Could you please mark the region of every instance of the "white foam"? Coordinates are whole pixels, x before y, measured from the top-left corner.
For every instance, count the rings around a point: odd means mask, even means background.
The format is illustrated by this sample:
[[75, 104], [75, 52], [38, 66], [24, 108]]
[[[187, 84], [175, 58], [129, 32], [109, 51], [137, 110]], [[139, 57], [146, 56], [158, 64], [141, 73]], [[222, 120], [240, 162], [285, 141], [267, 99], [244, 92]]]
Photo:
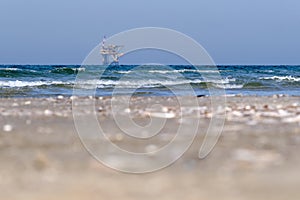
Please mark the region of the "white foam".
[[80, 68], [71, 68], [72, 70], [77, 71], [85, 71], [86, 69], [82, 67]]
[[243, 88], [244, 85], [230, 84], [214, 84], [215, 87], [225, 89], [239, 89]]
[[7, 71], [17, 71], [21, 69], [16, 68], [0, 68], [0, 70]]
[[37, 86], [48, 85], [63, 84], [67, 84], [67, 83], [60, 81], [31, 81], [33, 82], [27, 81], [21, 81], [18, 80], [14, 81], [0, 81], [0, 87], [28, 87]]
[[[209, 83], [213, 83], [217, 85], [228, 84], [236, 79], [230, 78], [224, 78], [226, 79], [207, 80], [197, 79], [193, 80], [185, 79], [131, 79], [111, 80], [97, 79], [78, 82], [77, 87], [87, 88], [91, 88], [98, 87], [96, 88], [118, 87], [133, 88], [146, 87], [150, 88], [160, 86], [185, 85], [183, 84], [198, 84], [207, 82]], [[27, 81], [13, 80], [15, 81], [9, 80], [11, 81], [0, 81], [0, 87], [33, 87], [47, 85], [56, 85], [60, 84], [67, 85], [72, 85], [75, 83], [72, 81], [67, 82], [59, 81]]]
[[123, 74], [128, 74], [132, 72], [133, 71], [116, 71], [116, 73]]
[[175, 85], [187, 84], [196, 83], [202, 83], [205, 81], [201, 80], [175, 80], [176, 81], [168, 80], [164, 80], [164, 81], [152, 79], [147, 79], [149, 80], [122, 80], [118, 81], [108, 80], [90, 80], [82, 82], [81, 82], [79, 86], [82, 86], [86, 88], [97, 86], [98, 88], [115, 87], [137, 88], [140, 87], [157, 87], [158, 85], [162, 85], [166, 86]]
[[224, 78], [226, 79], [212, 80], [205, 80], [197, 79], [193, 80], [185, 79], [178, 80], [170, 79], [158, 80], [160, 79], [146, 79], [148, 80], [143, 79], [139, 79], [135, 80], [136, 79], [106, 80], [90, 80], [84, 81], [78, 84], [78, 86], [86, 88], [92, 88], [96, 86], [99, 88], [114, 87], [122, 87], [131, 88], [146, 87], [150, 88], [153, 87], [162, 86], [160, 85], [167, 86], [177, 85], [192, 84], [206, 83], [224, 84], [228, 84], [236, 79], [232, 78]]
[[181, 73], [188, 72], [201, 73], [199, 74], [204, 73], [217, 73], [220, 71], [214, 70], [205, 70], [189, 69], [183, 69], [179, 70], [150, 70], [147, 72], [154, 73], [166, 74], [169, 73]]
[[300, 77], [286, 76], [274, 76], [270, 77], [262, 77], [258, 79], [269, 80], [285, 81], [296, 81], [294, 82], [300, 81]]

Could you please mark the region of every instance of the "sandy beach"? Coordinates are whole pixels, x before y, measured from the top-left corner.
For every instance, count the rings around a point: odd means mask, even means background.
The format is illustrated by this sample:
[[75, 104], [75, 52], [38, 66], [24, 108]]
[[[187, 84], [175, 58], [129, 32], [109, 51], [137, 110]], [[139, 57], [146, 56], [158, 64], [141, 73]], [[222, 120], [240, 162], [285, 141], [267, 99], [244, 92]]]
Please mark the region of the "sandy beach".
[[[72, 112], [72, 98], [62, 96], [49, 98], [0, 98], [0, 199], [7, 199], [114, 199], [219, 199], [299, 199], [300, 168], [300, 104], [299, 97], [276, 95], [266, 97], [244, 96], [237, 96], [227, 97], [227, 104], [220, 106], [221, 111], [226, 112], [226, 118], [222, 134], [217, 144], [209, 156], [204, 159], [198, 159], [198, 152], [203, 140], [204, 135], [200, 133], [186, 153], [172, 165], [156, 172], [139, 175], [122, 173], [105, 166], [96, 160], [86, 151], [79, 138], [75, 128]], [[128, 137], [124, 137], [114, 121], [110, 106], [111, 98], [107, 97], [95, 98], [95, 108], [97, 117], [107, 132], [110, 140], [117, 145], [128, 150], [146, 151], [151, 144], [162, 145], [172, 138], [174, 131], [178, 126], [179, 110], [175, 97], [132, 97], [130, 112], [137, 123], [147, 124], [147, 114], [154, 112], [145, 106], [151, 103], [162, 101], [166, 103], [160, 112], [167, 113], [168, 119], [166, 125], [159, 135], [147, 142], [137, 145]], [[183, 109], [183, 114], [200, 121], [200, 126], [203, 130], [207, 129], [211, 117], [218, 114], [210, 112], [210, 97], [198, 97], [199, 108]], [[80, 97], [78, 102], [82, 102], [82, 115], [87, 115], [84, 105], [90, 98]], [[114, 159], [121, 159], [115, 155]], [[120, 110], [121, 113], [129, 110]]]

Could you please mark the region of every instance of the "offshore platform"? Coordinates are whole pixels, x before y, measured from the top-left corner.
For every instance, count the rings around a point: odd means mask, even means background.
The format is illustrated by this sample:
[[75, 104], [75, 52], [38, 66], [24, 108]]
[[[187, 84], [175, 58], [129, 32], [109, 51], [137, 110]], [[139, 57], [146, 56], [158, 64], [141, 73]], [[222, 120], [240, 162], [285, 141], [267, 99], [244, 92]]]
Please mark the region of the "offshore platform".
[[125, 54], [120, 52], [123, 47], [122, 45], [106, 44], [106, 37], [104, 37], [102, 41], [102, 44], [100, 52], [102, 56], [102, 64], [105, 65], [110, 65], [108, 64], [114, 65], [118, 65], [119, 63], [119, 58]]

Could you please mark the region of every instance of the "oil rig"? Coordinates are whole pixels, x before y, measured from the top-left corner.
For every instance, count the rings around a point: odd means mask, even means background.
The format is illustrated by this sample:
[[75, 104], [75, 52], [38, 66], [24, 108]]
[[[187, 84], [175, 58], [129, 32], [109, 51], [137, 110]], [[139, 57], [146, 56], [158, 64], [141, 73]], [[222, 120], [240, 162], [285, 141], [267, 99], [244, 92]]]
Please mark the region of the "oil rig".
[[108, 64], [114, 65], [118, 65], [119, 63], [119, 58], [125, 54], [120, 52], [123, 47], [122, 45], [106, 44], [106, 37], [104, 37], [102, 41], [102, 44], [100, 52], [102, 56], [102, 64], [105, 65], [110, 65]]

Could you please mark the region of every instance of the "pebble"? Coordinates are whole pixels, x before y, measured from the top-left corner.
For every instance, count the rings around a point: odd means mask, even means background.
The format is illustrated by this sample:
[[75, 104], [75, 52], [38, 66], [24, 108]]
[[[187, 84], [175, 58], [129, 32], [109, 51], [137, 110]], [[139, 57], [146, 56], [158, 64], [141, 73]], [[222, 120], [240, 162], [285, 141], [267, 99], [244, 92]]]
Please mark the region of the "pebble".
[[124, 110], [125, 113], [130, 113], [131, 111], [131, 109], [129, 108], [127, 108], [125, 109]]
[[162, 112], [168, 112], [169, 108], [168, 110], [168, 107], [162, 107]]
[[8, 124], [7, 124], [3, 126], [3, 131], [7, 132], [11, 132], [13, 129], [12, 125]]
[[58, 94], [57, 99], [64, 99], [64, 96], [60, 95], [59, 96]]
[[158, 113], [149, 113], [150, 116], [160, 118], [164, 118], [169, 119], [177, 117], [176, 116], [176, 114], [172, 112], [168, 113], [160, 113], [156, 112]]
[[35, 159], [33, 164], [35, 169], [40, 171], [43, 170], [49, 166], [49, 161], [46, 155], [40, 152], [38, 152]]
[[284, 110], [280, 109], [279, 108], [278, 112], [280, 116], [280, 117], [284, 117], [292, 115], [290, 113]]
[[284, 107], [280, 104], [278, 105], [276, 105], [277, 110], [278, 109], [282, 109]]
[[231, 112], [232, 110], [232, 108], [231, 107], [227, 107], [225, 108], [226, 112]]
[[72, 96], [71, 95], [70, 100], [74, 100], [77, 99], [77, 96]]
[[30, 105], [31, 103], [31, 101], [26, 101], [25, 100], [24, 105]]
[[282, 119], [282, 122], [287, 123], [293, 123], [300, 122], [300, 115], [299, 115], [295, 117], [291, 117]]
[[18, 103], [14, 103], [13, 102], [12, 107], [16, 107], [20, 105]]
[[44, 110], [44, 114], [45, 116], [49, 116], [53, 115], [53, 112], [52, 111], [47, 109], [48, 110]]
[[234, 111], [233, 110], [232, 115], [239, 117], [242, 117], [244, 115], [239, 111]]
[[212, 118], [213, 116], [214, 115], [210, 112], [206, 112], [205, 115], [206, 118]]
[[243, 113], [245, 117], [246, 116], [250, 116], [255, 115], [256, 111], [255, 113], [255, 110], [251, 109], [251, 110], [246, 111]]
[[250, 105], [246, 105], [245, 108], [245, 110], [250, 110], [251, 108], [251, 106]]
[[297, 103], [293, 103], [292, 106], [294, 107], [298, 107], [300, 105]]

